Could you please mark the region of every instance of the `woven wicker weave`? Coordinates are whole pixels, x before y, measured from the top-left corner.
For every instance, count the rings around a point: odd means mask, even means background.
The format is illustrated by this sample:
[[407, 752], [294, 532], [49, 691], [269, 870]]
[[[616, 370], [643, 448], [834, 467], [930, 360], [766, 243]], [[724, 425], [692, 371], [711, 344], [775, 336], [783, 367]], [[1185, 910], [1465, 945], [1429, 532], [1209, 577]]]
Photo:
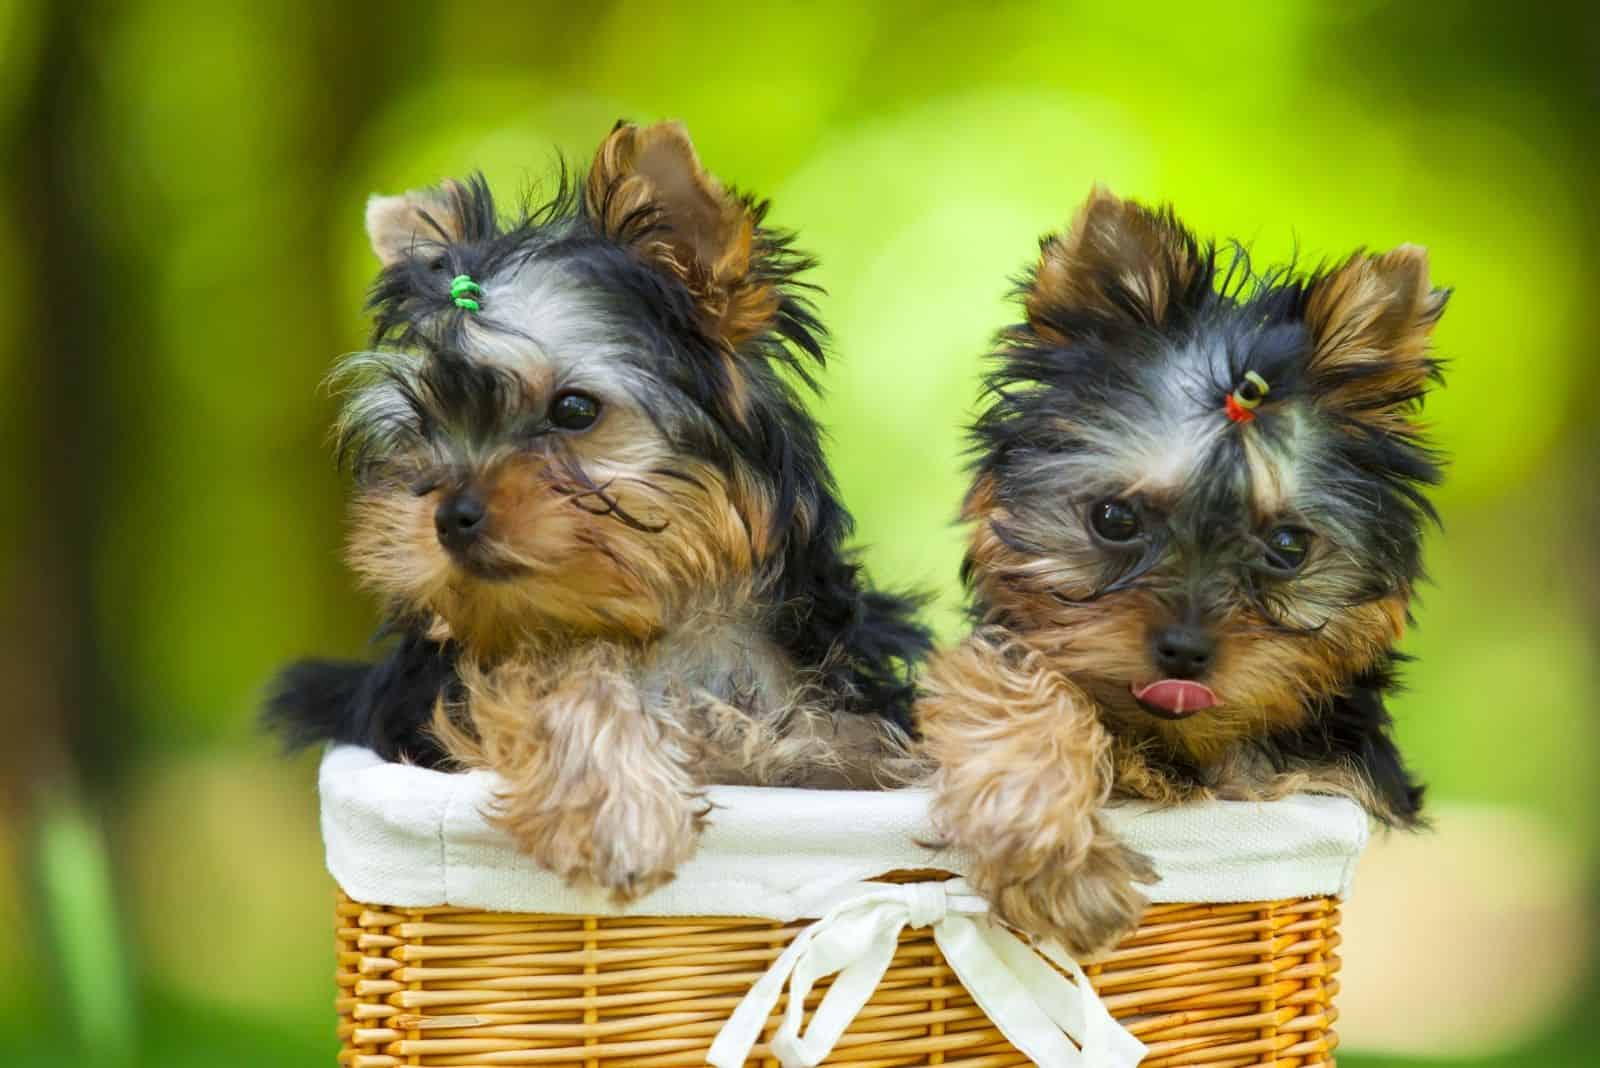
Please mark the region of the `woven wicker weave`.
[[[579, 1068], [667, 1068], [699, 1065], [719, 1028], [746, 991], [803, 925], [730, 918], [620, 918], [478, 912], [454, 908], [391, 909], [341, 898], [337, 910], [341, 1063], [347, 1067], [540, 1065]], [[1307, 1066], [1332, 1064], [1338, 907], [1331, 898], [1290, 901], [1151, 907], [1135, 935], [1087, 970], [1110, 1011], [1150, 1047], [1144, 1066]], [[1029, 1064], [986, 1019], [955, 979], [928, 930], [907, 930], [881, 986], [825, 1063], [860, 1068], [941, 1065], [951, 1068], [1001, 1068]], [[776, 1067], [760, 1044], [749, 1063]]]

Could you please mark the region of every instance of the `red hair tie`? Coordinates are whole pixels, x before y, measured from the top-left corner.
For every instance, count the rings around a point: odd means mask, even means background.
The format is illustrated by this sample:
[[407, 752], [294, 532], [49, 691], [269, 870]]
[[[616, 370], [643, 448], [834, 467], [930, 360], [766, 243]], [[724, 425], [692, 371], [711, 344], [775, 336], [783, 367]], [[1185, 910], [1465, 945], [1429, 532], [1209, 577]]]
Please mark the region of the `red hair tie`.
[[1255, 417], [1255, 410], [1262, 402], [1270, 388], [1264, 378], [1254, 371], [1246, 371], [1242, 382], [1225, 399], [1225, 412], [1230, 420], [1237, 423], [1250, 423]]

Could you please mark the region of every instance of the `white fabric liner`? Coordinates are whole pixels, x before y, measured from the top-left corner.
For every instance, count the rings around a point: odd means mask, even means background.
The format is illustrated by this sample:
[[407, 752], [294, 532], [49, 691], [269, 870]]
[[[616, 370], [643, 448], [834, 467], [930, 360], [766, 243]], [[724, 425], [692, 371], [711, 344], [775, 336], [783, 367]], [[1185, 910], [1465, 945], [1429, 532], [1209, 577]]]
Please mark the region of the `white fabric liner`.
[[[988, 915], [987, 903], [966, 884], [966, 857], [928, 848], [927, 793], [913, 790], [876, 793], [716, 787], [707, 791], [714, 808], [697, 852], [672, 883], [624, 908], [615, 907], [600, 890], [574, 890], [521, 855], [484, 818], [495, 797], [496, 778], [488, 773], [450, 775], [385, 762], [364, 748], [330, 749], [321, 768], [322, 821], [329, 870], [345, 892], [358, 901], [403, 907], [459, 906], [484, 910], [573, 914], [703, 915], [817, 920], [799, 932], [726, 1020], [707, 1055], [712, 1068], [743, 1067], [786, 985], [790, 994], [783, 1018], [768, 1043], [783, 1068], [814, 1068], [822, 1063], [883, 978], [903, 928], [929, 928], [959, 980], [1011, 1044], [1042, 1068], [1135, 1068], [1147, 1050], [1110, 1015], [1078, 965], [1052, 943], [1029, 947]], [[1250, 901], [1346, 893], [1369, 829], [1366, 817], [1353, 802], [1329, 797], [1299, 796], [1268, 804], [1219, 802], [1162, 809], [1130, 804], [1108, 809], [1108, 819], [1127, 842], [1152, 858], [1162, 878], [1150, 896], [1157, 902]], [[909, 868], [952, 872], [903, 886], [872, 882], [872, 877]], [[807, 1023], [801, 1007], [818, 979], [835, 978]]]
[[[457, 906], [487, 910], [602, 915], [727, 915], [784, 921], [819, 916], [860, 889], [861, 882], [897, 869], [938, 869], [965, 876], [968, 861], [958, 851], [934, 851], [919, 844], [933, 839], [924, 791], [870, 792], [714, 787], [707, 791], [714, 808], [695, 856], [680, 869], [676, 881], [625, 907], [613, 906], [603, 891], [573, 889], [523, 855], [483, 815], [493, 802], [496, 780], [490, 773], [448, 774], [384, 762], [369, 750], [346, 746], [329, 750], [320, 769], [321, 815], [329, 872], [354, 900], [404, 907]], [[1344, 798], [1299, 795], [1270, 803], [1210, 802], [1163, 809], [1132, 803], [1109, 807], [1106, 817], [1126, 842], [1152, 858], [1162, 880], [1149, 891], [1153, 902], [1229, 902], [1347, 894], [1369, 825], [1359, 806]]]

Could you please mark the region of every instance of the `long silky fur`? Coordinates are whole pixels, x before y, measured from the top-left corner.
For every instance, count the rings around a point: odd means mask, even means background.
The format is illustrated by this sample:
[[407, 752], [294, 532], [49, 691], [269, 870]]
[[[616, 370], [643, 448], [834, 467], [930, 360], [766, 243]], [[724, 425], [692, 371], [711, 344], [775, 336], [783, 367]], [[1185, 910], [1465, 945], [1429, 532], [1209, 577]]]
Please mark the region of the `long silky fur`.
[[[1306, 271], [1287, 266], [1257, 271], [1242, 245], [1203, 243], [1168, 209], [1127, 204], [1125, 226], [1145, 229], [1155, 253], [1141, 267], [1091, 264], [1069, 279], [1049, 275], [1050, 251], [1064, 239], [1046, 239], [1042, 261], [1018, 279], [1016, 291], [1028, 317], [1002, 331], [984, 391], [990, 400], [969, 431], [975, 484], [1009, 507], [1040, 478], [1036, 466], [1046, 457], [1107, 450], [1101, 430], [1111, 419], [1141, 420], [1176, 347], [1213, 345], [1230, 356], [1213, 381], [1202, 373], [1184, 386], [1195, 409], [1217, 411], [1246, 367], [1271, 380], [1271, 405], [1249, 428], [1259, 441], [1287, 449], [1294, 425], [1275, 410], [1307, 411], [1320, 429], [1316, 451], [1299, 459], [1327, 487], [1322, 505], [1361, 548], [1365, 568], [1332, 600], [1294, 599], [1275, 593], [1269, 580], [1251, 586], [1244, 596], [1285, 635], [1316, 632], [1296, 624], [1294, 615], [1351, 609], [1385, 600], [1404, 604], [1424, 577], [1421, 532], [1439, 520], [1426, 491], [1444, 477], [1443, 457], [1425, 438], [1418, 415], [1426, 390], [1441, 381], [1442, 363], [1427, 345], [1427, 335], [1442, 312], [1450, 291], [1419, 286], [1414, 304], [1399, 303], [1388, 326], [1381, 315], [1351, 310], [1362, 302], [1381, 307], [1371, 290], [1377, 270], [1409, 250], [1378, 256], [1362, 252]], [[1354, 677], [1329, 669], [1334, 685], [1306, 695], [1304, 722], [1257, 738], [1257, 755], [1283, 774], [1314, 765], [1346, 767], [1371, 784], [1364, 797], [1380, 821], [1415, 825], [1423, 790], [1412, 782], [1393, 744], [1384, 699], [1394, 688], [1393, 656]], [[1187, 491], [1201, 505], [1180, 519], [1185, 544], [1218, 545], [1204, 566], [1248, 569], [1249, 540], [1221, 538], [1207, 525], [1225, 521], [1238, 509], [1234, 479], [1245, 464], [1242, 434], [1224, 435]], [[974, 621], [1029, 630], [1036, 621], [1015, 617], [1015, 602], [993, 596], [1007, 587], [985, 571], [994, 561], [969, 552], [963, 566]], [[1086, 602], [1149, 587], [1170, 545], [1153, 537], [1141, 559], [1106, 568]], [[985, 515], [975, 546], [999, 541], [1021, 562], [1044, 552], [1017, 524]], [[1182, 752], [1146, 749], [1152, 762], [1177, 777], [1205, 781]], [[1341, 359], [1339, 353], [1363, 347], [1389, 350], [1387, 359]]]
[[[607, 230], [582, 193], [586, 183], [561, 166], [553, 194], [539, 204], [526, 199], [513, 218], [503, 219], [481, 174], [445, 186], [424, 255], [407, 256], [384, 269], [370, 293], [374, 351], [347, 360], [345, 374], [387, 376], [404, 403], [388, 410], [350, 412], [337, 429], [338, 453], [360, 484], [398, 445], [428, 437], [431, 422], [448, 419], [466, 427], [495, 427], [515, 404], [517, 385], [505, 372], [460, 358], [468, 315], [450, 297], [450, 280], [461, 273], [485, 279], [538, 255], [556, 254], [596, 291], [612, 293], [643, 315], [652, 368], [671, 382], [669, 402], [708, 416], [687, 421], [675, 448], [728, 472], [764, 481], [765, 529], [758, 539], [777, 548], [761, 569], [756, 590], [770, 634], [835, 707], [888, 719], [904, 731], [911, 730], [911, 669], [930, 649], [930, 635], [916, 619], [923, 597], [872, 589], [846, 543], [853, 526], [827, 466], [818, 429], [789, 378], [814, 391], [813, 369], [823, 366], [826, 335], [809, 297], [814, 287], [798, 279], [815, 261], [792, 248], [792, 234], [764, 226], [766, 202], [739, 197], [756, 224], [750, 277], [776, 291], [776, 310], [767, 328], [742, 340], [733, 353], [705, 332], [691, 287], [633, 254], [659, 233], [661, 221], [648, 211], [635, 212]], [[411, 634], [363, 680], [356, 665], [295, 666], [278, 682], [269, 712], [293, 744], [366, 739], [425, 764], [442, 756], [418, 710], [459, 689], [453, 662], [431, 660], [425, 638]], [[385, 709], [367, 696], [397, 693], [390, 679], [415, 677], [390, 725], [373, 726]], [[385, 370], [395, 348], [421, 355], [421, 375]], [[492, 301], [482, 309], [481, 321], [494, 323]], [[612, 508], [611, 518], [627, 522], [628, 514]]]
[[1412, 776], [1393, 739], [1393, 720], [1385, 705], [1386, 697], [1400, 687], [1393, 665], [1404, 660], [1403, 654], [1395, 654], [1390, 664], [1380, 665], [1356, 678], [1348, 689], [1331, 697], [1317, 715], [1297, 729], [1273, 733], [1256, 744], [1259, 751], [1280, 772], [1343, 766], [1355, 772], [1356, 789], [1364, 794], [1357, 797], [1377, 820], [1390, 827], [1413, 828], [1426, 825], [1422, 812], [1425, 787]]
[[[1099, 803], [1111, 797], [1175, 804], [1214, 799], [1269, 801], [1300, 790], [1348, 796], [1388, 826], [1417, 827], [1423, 793], [1398, 754], [1386, 706], [1413, 590], [1422, 577], [1422, 535], [1437, 518], [1425, 492], [1442, 477], [1442, 461], [1426, 440], [1418, 409], [1440, 372], [1429, 338], [1450, 293], [1429, 285], [1426, 252], [1410, 245], [1377, 255], [1360, 252], [1330, 267], [1255, 271], [1242, 247], [1202, 244], [1168, 208], [1150, 209], [1095, 189], [1065, 234], [1046, 236], [1036, 265], [1017, 286], [1026, 318], [1002, 332], [986, 387], [989, 402], [971, 430], [973, 480], [962, 512], [972, 529], [963, 571], [977, 629], [929, 662], [917, 715], [935, 764], [932, 813], [943, 838], [967, 849], [975, 882], [1005, 920], [1088, 953], [1117, 943], [1137, 921], [1145, 903], [1124, 845], [1099, 822]], [[1141, 688], [1170, 675], [1210, 686], [1217, 702], [1185, 716], [1144, 703]], [[1170, 667], [1159, 647], [1174, 625], [1205, 635], [1202, 662]], [[1129, 538], [1102, 532], [1094, 517], [1110, 501], [1128, 508], [1137, 522]], [[1299, 559], [1273, 556], [1271, 539], [1286, 530], [1305, 534]], [[1242, 382], [1258, 387], [1240, 410]]]

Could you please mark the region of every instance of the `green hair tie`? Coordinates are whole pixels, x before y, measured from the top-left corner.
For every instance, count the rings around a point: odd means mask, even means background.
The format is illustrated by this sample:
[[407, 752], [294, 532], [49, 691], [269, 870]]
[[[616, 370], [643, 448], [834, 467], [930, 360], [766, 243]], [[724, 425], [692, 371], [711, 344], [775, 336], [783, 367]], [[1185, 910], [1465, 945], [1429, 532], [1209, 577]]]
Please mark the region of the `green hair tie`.
[[469, 275], [461, 274], [453, 278], [450, 285], [450, 296], [456, 306], [471, 311], [476, 312], [481, 310], [481, 303], [471, 295], [481, 296], [483, 290]]

